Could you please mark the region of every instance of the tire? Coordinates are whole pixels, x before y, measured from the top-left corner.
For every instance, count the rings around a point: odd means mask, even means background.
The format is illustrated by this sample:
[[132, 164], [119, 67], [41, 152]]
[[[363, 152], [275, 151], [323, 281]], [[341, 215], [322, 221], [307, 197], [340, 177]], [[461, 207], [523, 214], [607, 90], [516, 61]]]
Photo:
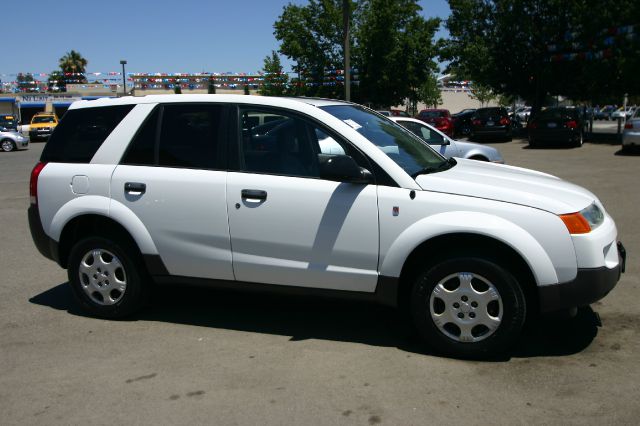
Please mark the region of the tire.
[[531, 137], [529, 137], [529, 147], [532, 148], [536, 148], [540, 145]]
[[8, 139], [5, 139], [1, 141], [0, 144], [1, 149], [5, 152], [10, 152], [16, 149], [16, 145], [12, 141]]
[[574, 141], [574, 147], [576, 147], [578, 148], [583, 146], [584, 140], [584, 136], [582, 130]]
[[411, 295], [411, 317], [419, 333], [426, 343], [442, 354], [459, 358], [486, 358], [500, 353], [509, 348], [519, 336], [526, 317], [526, 303], [523, 291], [514, 277], [507, 271], [491, 261], [477, 257], [460, 257], [443, 261], [420, 274], [413, 285]]
[[96, 236], [83, 239], [77, 242], [71, 249], [68, 266], [68, 278], [75, 297], [82, 308], [88, 313], [93, 316], [112, 319], [123, 318], [141, 309], [146, 302], [148, 277], [146, 271], [136, 265], [143, 265], [141, 257], [133, 247], [101, 237]]

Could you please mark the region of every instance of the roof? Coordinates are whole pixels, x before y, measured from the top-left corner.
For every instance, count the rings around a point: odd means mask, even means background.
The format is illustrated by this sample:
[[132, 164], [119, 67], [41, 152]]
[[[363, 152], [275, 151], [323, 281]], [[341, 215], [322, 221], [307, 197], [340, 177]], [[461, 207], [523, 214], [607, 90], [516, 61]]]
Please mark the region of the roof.
[[199, 102], [234, 103], [287, 107], [294, 108], [296, 103], [303, 103], [318, 107], [332, 105], [345, 105], [350, 103], [338, 100], [316, 98], [294, 97], [274, 97], [250, 95], [224, 94], [168, 94], [166, 95], [147, 95], [139, 97], [128, 96], [117, 98], [103, 98], [92, 100], [83, 100], [74, 102], [70, 109], [98, 107], [105, 106], [140, 104]]

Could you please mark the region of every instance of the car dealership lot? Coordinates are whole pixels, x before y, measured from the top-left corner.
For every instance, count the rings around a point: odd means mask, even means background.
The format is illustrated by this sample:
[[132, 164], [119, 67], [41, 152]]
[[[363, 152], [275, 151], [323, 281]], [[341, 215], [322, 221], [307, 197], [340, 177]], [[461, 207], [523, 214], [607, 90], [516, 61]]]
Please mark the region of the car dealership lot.
[[628, 251], [627, 271], [613, 292], [591, 309], [582, 309], [574, 320], [549, 321], [526, 331], [522, 341], [510, 355], [492, 362], [459, 361], [433, 356], [408, 334], [392, 310], [372, 305], [189, 289], [164, 288], [152, 307], [127, 321], [105, 321], [86, 317], [75, 307], [66, 284], [66, 272], [40, 255], [32, 243], [27, 224], [29, 174], [44, 144], [34, 143], [29, 151], [0, 154], [0, 222], [2, 226], [0, 269], [0, 358], [4, 367], [0, 376], [0, 421], [4, 424], [150, 423], [281, 424], [336, 424], [525, 423], [636, 423], [640, 408], [636, 398], [640, 390], [639, 350], [640, 306], [637, 300], [640, 283], [640, 270], [635, 259], [640, 251], [640, 227], [636, 216], [640, 199], [640, 156], [617, 156], [620, 146], [587, 144], [577, 149], [529, 149], [523, 140], [496, 144], [508, 164], [529, 167], [557, 175], [594, 191], [617, 222], [620, 237]]

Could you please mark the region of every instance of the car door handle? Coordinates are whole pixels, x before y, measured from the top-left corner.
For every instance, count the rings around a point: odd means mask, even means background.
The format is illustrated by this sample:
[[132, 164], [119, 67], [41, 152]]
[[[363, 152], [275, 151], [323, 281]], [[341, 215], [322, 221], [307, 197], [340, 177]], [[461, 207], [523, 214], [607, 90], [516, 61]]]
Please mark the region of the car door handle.
[[144, 194], [146, 191], [146, 185], [145, 183], [133, 182], [126, 182], [124, 185], [124, 189], [126, 193]]
[[267, 198], [267, 192], [262, 190], [243, 189], [241, 192], [241, 195], [243, 199], [252, 200], [256, 200], [265, 201]]

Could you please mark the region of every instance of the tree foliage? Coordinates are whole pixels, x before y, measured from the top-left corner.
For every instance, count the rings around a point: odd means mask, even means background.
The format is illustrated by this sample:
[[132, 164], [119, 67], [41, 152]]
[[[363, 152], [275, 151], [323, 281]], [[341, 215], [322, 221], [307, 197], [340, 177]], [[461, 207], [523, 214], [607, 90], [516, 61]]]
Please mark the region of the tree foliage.
[[[438, 67], [433, 60], [436, 54], [433, 39], [440, 20], [422, 18], [417, 0], [363, 0], [350, 2], [351, 20], [351, 65], [354, 70], [354, 79], [360, 83], [352, 85], [352, 99], [361, 103], [368, 103], [375, 107], [386, 107], [402, 103], [407, 98], [416, 100], [421, 86], [425, 80]], [[301, 78], [292, 80], [294, 94], [344, 98], [344, 87], [339, 79], [340, 74], [330, 74], [335, 70], [342, 70], [344, 66], [342, 0], [309, 0], [308, 4], [304, 6], [290, 4], [284, 7], [283, 12], [274, 25], [274, 34], [280, 42], [280, 52], [294, 62], [293, 69]]]
[[60, 70], [63, 76], [62, 82], [58, 84], [62, 91], [66, 91], [66, 84], [82, 84], [87, 83], [86, 74], [86, 68], [88, 61], [78, 52], [72, 49], [59, 59], [59, 64]]
[[451, 36], [443, 48], [442, 59], [450, 61], [449, 69], [455, 73], [502, 94], [521, 97], [538, 107], [543, 103], [547, 95], [564, 95], [576, 99], [599, 99], [608, 94], [619, 97], [623, 92], [638, 93], [640, 81], [635, 77], [639, 64], [638, 36], [631, 38], [616, 36], [609, 40], [612, 29], [621, 26], [635, 24], [638, 33], [637, 18], [640, 14], [640, 3], [636, 0], [517, 0], [449, 0], [451, 14], [445, 24]]
[[442, 103], [442, 98], [440, 89], [437, 84], [437, 80], [436, 75], [432, 73], [427, 76], [425, 80], [420, 87], [418, 91], [418, 96], [417, 100], [423, 103], [429, 107], [436, 107]]
[[477, 83], [473, 83], [471, 87], [471, 97], [479, 101], [482, 107], [486, 106], [490, 101], [496, 98], [496, 95], [493, 90], [489, 87], [485, 85]]
[[288, 76], [283, 70], [279, 56], [276, 51], [272, 51], [270, 56], [265, 57], [263, 69], [264, 75], [264, 80], [262, 85], [259, 90], [259, 94], [266, 96], [280, 96], [284, 95], [287, 89]]
[[19, 91], [24, 92], [33, 92], [37, 91], [37, 84], [34, 79], [31, 73], [24, 74], [19, 72], [16, 78], [17, 84]]

